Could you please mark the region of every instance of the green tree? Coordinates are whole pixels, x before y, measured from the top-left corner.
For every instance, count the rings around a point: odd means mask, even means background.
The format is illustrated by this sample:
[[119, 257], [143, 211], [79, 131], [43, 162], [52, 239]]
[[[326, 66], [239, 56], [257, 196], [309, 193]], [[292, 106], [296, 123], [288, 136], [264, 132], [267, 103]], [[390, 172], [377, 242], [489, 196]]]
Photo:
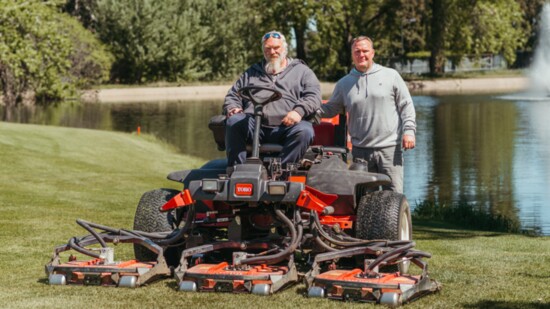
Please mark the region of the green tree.
[[479, 59], [483, 54], [501, 54], [510, 65], [515, 61], [517, 48], [522, 48], [526, 41], [524, 22], [521, 9], [517, 1], [511, 0], [496, 0], [492, 1], [472, 0], [431, 0], [431, 15], [430, 48], [431, 52], [430, 65], [430, 74], [437, 75], [444, 73], [444, 64], [447, 57], [457, 66], [465, 55], [473, 55], [475, 59]]
[[401, 0], [375, 1], [361, 0], [357, 1], [351, 0], [332, 1], [328, 0], [318, 0], [316, 4], [313, 18], [315, 30], [308, 35], [308, 57], [312, 66], [321, 78], [334, 80], [346, 74], [351, 64], [350, 44], [353, 38], [360, 35], [366, 35], [373, 39], [378, 59], [391, 57], [399, 54], [402, 47], [400, 43], [401, 34], [400, 30], [401, 21], [405, 14], [398, 15], [402, 5]]
[[515, 62], [516, 50], [524, 45], [526, 41], [526, 36], [522, 32], [522, 13], [517, 2], [513, 0], [495, 0], [493, 1], [468, 1], [472, 5], [456, 4], [456, 13], [448, 15], [450, 19], [449, 30], [446, 40], [446, 48], [453, 53], [453, 57], [454, 62], [459, 62], [462, 57], [468, 54], [472, 55], [476, 58], [480, 58], [484, 54], [501, 54], [509, 64]]
[[102, 80], [109, 68], [109, 57], [100, 49], [94, 51], [95, 46], [102, 46], [91, 34], [84, 31], [81, 26], [66, 15], [59, 13], [56, 7], [59, 3], [55, 1], [32, 1], [0, 0], [0, 82], [2, 90], [4, 103], [9, 108], [25, 100], [32, 102], [48, 102], [54, 100], [60, 100], [74, 93], [75, 85], [88, 85]]
[[307, 48], [307, 36], [311, 29], [311, 25], [315, 12], [319, 5], [319, 1], [311, 0], [287, 0], [289, 1], [270, 2], [256, 1], [255, 11], [262, 12], [260, 16], [261, 20], [261, 27], [266, 32], [272, 30], [277, 30], [283, 32], [289, 40], [294, 38], [296, 58], [308, 61]]
[[23, 100], [23, 94], [28, 91], [34, 91], [36, 96], [40, 98], [61, 98], [67, 89], [67, 84], [63, 83], [60, 78], [69, 70], [70, 62], [68, 58], [70, 51], [70, 41], [65, 37], [58, 34], [56, 30], [60, 30], [52, 8], [37, 1], [22, 2], [11, 0], [2, 0], [0, 6], [0, 76], [5, 103], [9, 107]]
[[443, 74], [447, 58], [457, 66], [465, 56], [473, 55], [478, 58], [485, 54], [502, 54], [510, 64], [514, 61], [516, 50], [523, 47], [535, 21], [525, 21], [533, 17], [542, 0], [496, 0], [492, 1], [480, 0], [293, 0], [274, 2], [254, 0], [213, 0], [209, 1], [191, 0], [166, 0], [161, 2], [152, 0], [65, 0], [64, 9], [76, 16], [88, 27], [95, 30], [116, 56], [116, 61], [111, 75], [114, 82], [137, 83], [160, 81], [225, 80], [232, 78], [261, 57], [258, 38], [265, 32], [276, 29], [282, 32], [295, 44], [291, 53], [306, 61], [321, 79], [335, 80], [347, 73], [351, 64], [350, 44], [353, 37], [367, 35], [373, 38], [378, 62], [391, 66], [411, 55], [430, 55], [430, 68], [433, 75]]
[[96, 9], [94, 13], [97, 18], [96, 28], [100, 39], [108, 45], [116, 58], [113, 67], [112, 74], [116, 81], [129, 83], [153, 81], [160, 79], [170, 80], [185, 79], [190, 80], [196, 78], [196, 73], [192, 69], [196, 59], [197, 39], [205, 38], [206, 36], [200, 25], [200, 17], [194, 14], [189, 5], [195, 1], [177, 1], [173, 0], [161, 1], [146, 0], [138, 1], [126, 0], [122, 1], [114, 0], [98, 0]]
[[204, 3], [198, 9], [197, 14], [201, 16], [201, 25], [209, 35], [200, 43], [198, 57], [206, 59], [197, 70], [204, 72], [203, 80], [222, 80], [233, 79], [240, 75], [246, 68], [263, 57], [260, 42], [262, 33], [269, 31], [270, 24], [265, 24], [262, 19], [263, 15], [258, 13], [258, 1], [246, 0], [213, 0]]

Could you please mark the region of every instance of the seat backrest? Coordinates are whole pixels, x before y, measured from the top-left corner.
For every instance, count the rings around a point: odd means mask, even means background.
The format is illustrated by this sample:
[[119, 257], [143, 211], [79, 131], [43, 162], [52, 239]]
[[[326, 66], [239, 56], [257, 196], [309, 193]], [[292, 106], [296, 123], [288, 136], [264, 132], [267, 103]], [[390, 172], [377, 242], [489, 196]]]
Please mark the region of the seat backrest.
[[339, 114], [332, 118], [322, 118], [319, 124], [314, 125], [315, 135], [314, 141], [312, 145], [318, 145], [325, 146], [338, 147], [346, 149], [351, 149], [351, 144], [349, 141], [347, 129], [347, 118], [345, 114]]
[[335, 125], [329, 122], [322, 122], [314, 126], [314, 128], [315, 136], [312, 145], [333, 146], [334, 146], [335, 129]]

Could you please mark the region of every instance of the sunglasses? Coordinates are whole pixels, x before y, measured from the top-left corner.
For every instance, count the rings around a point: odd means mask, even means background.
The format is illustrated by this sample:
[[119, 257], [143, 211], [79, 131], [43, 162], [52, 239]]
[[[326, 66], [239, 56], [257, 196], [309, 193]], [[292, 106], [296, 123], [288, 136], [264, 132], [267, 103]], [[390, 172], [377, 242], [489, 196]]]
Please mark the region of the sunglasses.
[[279, 33], [275, 32], [269, 32], [271, 33], [267, 33], [263, 36], [262, 41], [265, 41], [270, 38], [281, 39], [282, 37], [283, 36]]

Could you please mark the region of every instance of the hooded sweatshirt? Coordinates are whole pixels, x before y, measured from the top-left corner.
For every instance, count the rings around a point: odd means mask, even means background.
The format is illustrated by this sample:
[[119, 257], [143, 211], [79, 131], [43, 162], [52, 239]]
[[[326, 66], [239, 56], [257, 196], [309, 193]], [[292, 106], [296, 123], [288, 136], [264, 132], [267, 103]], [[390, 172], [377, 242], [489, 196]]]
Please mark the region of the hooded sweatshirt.
[[333, 117], [338, 114], [348, 113], [348, 127], [353, 147], [368, 148], [382, 148], [391, 146], [400, 145], [402, 134], [415, 135], [416, 128], [415, 111], [412, 99], [406, 84], [398, 72], [392, 69], [375, 63], [365, 74], [353, 68], [350, 73], [338, 81], [329, 102], [321, 107], [323, 117]]
[[243, 73], [228, 92], [225, 98], [223, 109], [225, 115], [230, 110], [237, 107], [243, 109], [245, 113], [250, 114], [254, 113], [253, 105], [249, 101], [238, 96], [237, 92], [240, 88], [253, 85], [267, 87], [280, 91], [282, 95], [281, 99], [269, 103], [264, 106], [262, 124], [269, 126], [280, 126], [283, 118], [292, 110], [296, 111], [302, 118], [313, 114], [320, 108], [321, 102], [321, 93], [319, 81], [313, 72], [302, 60], [296, 59], [288, 59], [288, 64], [283, 71], [276, 75], [268, 74], [265, 70], [265, 60], [259, 63], [253, 65]]

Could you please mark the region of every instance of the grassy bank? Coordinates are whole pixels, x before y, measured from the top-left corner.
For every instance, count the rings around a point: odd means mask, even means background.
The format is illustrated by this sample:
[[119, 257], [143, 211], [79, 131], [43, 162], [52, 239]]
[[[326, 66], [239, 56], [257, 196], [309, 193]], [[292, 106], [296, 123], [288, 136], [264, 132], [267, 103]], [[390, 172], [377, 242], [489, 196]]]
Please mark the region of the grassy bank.
[[[298, 285], [270, 297], [258, 297], [250, 295], [179, 293], [175, 291], [175, 280], [167, 279], [135, 290], [97, 287], [49, 286], [43, 268], [48, 261], [55, 246], [66, 242], [71, 236], [84, 234], [74, 222], [80, 218], [116, 227], [131, 228], [135, 206], [143, 192], [160, 187], [179, 188], [177, 184], [166, 180], [165, 176], [170, 171], [194, 167], [202, 164], [199, 160], [178, 154], [169, 147], [147, 136], [77, 129], [15, 124], [0, 122], [0, 274], [0, 307], [14, 308], [201, 308], [332, 308], [336, 306], [348, 308], [372, 308], [373, 306], [306, 298], [303, 285]], [[429, 296], [411, 304], [405, 308], [548, 308], [550, 304], [550, 292], [546, 286], [550, 279], [550, 238], [455, 229], [446, 225], [416, 221], [413, 232], [419, 249], [433, 254], [429, 262], [431, 275], [443, 284], [443, 290], [438, 294]]]

